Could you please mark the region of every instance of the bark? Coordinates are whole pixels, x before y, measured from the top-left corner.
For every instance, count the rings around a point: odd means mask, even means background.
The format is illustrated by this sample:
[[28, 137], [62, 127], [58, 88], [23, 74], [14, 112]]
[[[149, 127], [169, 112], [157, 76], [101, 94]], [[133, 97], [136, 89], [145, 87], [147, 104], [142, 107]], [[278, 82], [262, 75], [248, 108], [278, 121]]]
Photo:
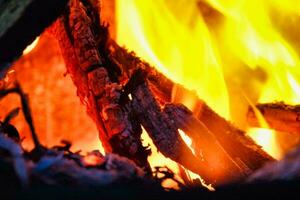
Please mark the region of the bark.
[[132, 93], [132, 102], [135, 113], [138, 117], [137, 118], [143, 126], [153, 141], [158, 150], [165, 156], [173, 160], [182, 165], [188, 169], [198, 174], [207, 181], [211, 183], [219, 182], [211, 171], [206, 162], [201, 160], [194, 156], [192, 152], [185, 143], [180, 136], [176, 127], [171, 123], [167, 116], [160, 108], [153, 95], [149, 89], [146, 82], [136, 87], [136, 88]]
[[97, 45], [97, 36], [94, 32], [95, 26], [99, 26], [92, 20], [90, 12], [93, 12], [77, 0], [71, 0], [69, 7], [69, 11], [55, 23], [51, 30], [55, 37], [58, 39], [67, 68], [77, 88], [77, 93], [81, 100], [87, 107], [88, 112], [95, 122], [98, 128], [101, 141], [104, 147], [107, 152], [113, 152], [131, 159], [135, 161], [140, 166], [145, 167], [146, 171], [150, 169], [149, 165], [147, 161], [148, 151], [142, 146], [140, 138], [141, 132], [141, 127], [133, 121], [131, 111], [126, 107], [129, 105], [120, 105], [119, 100], [121, 95], [122, 87], [118, 82], [113, 82], [98, 50]]
[[12, 61], [21, 55], [26, 46], [32, 42], [35, 38], [61, 14], [67, 3], [67, 0], [11, 0], [7, 1], [0, 1], [0, 53], [0, 73], [2, 69], [9, 66]]
[[168, 115], [171, 120], [172, 118], [173, 125], [179, 129], [183, 130], [186, 135], [189, 136], [192, 141], [192, 146], [194, 150], [196, 155], [204, 160], [208, 163], [208, 168], [212, 169], [213, 173], [216, 177], [220, 177], [225, 182], [236, 181], [253, 172], [243, 165], [239, 166], [239, 162], [235, 160], [226, 152], [217, 140], [214, 134], [212, 134], [206, 126], [194, 116], [192, 112], [187, 109], [184, 105], [180, 104], [167, 104], [164, 109], [164, 110]]
[[[161, 108], [153, 93], [151, 91], [147, 82], [141, 82], [141, 78], [136, 77], [138, 76], [143, 77], [143, 70], [139, 70], [133, 74], [128, 84], [131, 87], [132, 103], [135, 114], [138, 116], [137, 118], [149, 135], [160, 152], [165, 156], [172, 159], [186, 168], [200, 175], [207, 183], [211, 183], [221, 185], [232, 181], [233, 182], [243, 178], [244, 175], [242, 171], [230, 158], [222, 149], [213, 138], [205, 138], [207, 137], [197, 138], [193, 137], [192, 139], [196, 139], [202, 145], [206, 145], [202, 148], [208, 151], [204, 153], [205, 157], [201, 156], [200, 154], [194, 155], [192, 151], [183, 140], [179, 134], [178, 129], [187, 127], [188, 131], [194, 130], [194, 128], [200, 128], [190, 126], [190, 116], [183, 116], [183, 120], [177, 116], [176, 110], [172, 109], [170, 104], [163, 111]], [[220, 152], [222, 152], [222, 163], [219, 163], [220, 159]], [[201, 132], [199, 136], [202, 134], [201, 130], [196, 130]], [[207, 152], [210, 151], [208, 156]]]
[[[267, 122], [270, 127], [271, 128], [279, 131], [291, 133], [295, 134], [299, 134], [300, 132], [300, 106], [296, 105], [296, 106], [287, 105], [281, 102], [277, 103], [273, 103], [261, 104], [256, 105], [256, 108], [260, 111], [264, 118]], [[253, 110], [253, 108], [249, 108], [247, 116], [248, 123], [252, 126], [260, 127], [259, 121], [258, 120]]]

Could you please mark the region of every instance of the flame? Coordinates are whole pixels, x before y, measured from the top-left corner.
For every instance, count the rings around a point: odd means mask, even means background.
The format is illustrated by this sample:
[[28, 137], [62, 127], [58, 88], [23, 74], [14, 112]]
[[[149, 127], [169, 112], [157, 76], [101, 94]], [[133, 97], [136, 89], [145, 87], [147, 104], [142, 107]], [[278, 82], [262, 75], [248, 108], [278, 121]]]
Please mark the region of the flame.
[[[117, 3], [117, 20], [118, 24], [117, 35], [117, 39], [118, 43], [126, 45], [126, 47], [133, 50], [140, 56], [155, 66], [161, 71], [177, 82], [182, 84], [186, 87], [193, 90], [217, 111], [225, 117], [229, 118], [228, 96], [222, 69], [222, 65], [219, 58], [215, 43], [196, 5], [197, 1], [193, 0], [187, 4], [186, 1], [165, 1], [161, 0], [153, 1], [143, 1], [135, 0], [123, 1], [119, 0]], [[216, 84], [220, 90], [215, 89]], [[184, 7], [185, 12], [181, 12]]]
[[282, 153], [280, 152], [279, 148], [276, 148], [277, 142], [276, 137], [274, 137], [275, 133], [275, 131], [270, 129], [264, 128], [252, 128], [248, 130], [248, 134], [260, 145], [262, 146], [264, 150], [268, 152], [269, 154], [275, 158], [279, 158], [278, 159], [282, 157]]
[[[174, 81], [195, 92], [197, 96], [205, 101], [213, 110], [242, 128], [246, 129], [245, 115], [249, 104], [253, 107], [258, 102], [284, 101], [290, 104], [300, 104], [300, 72], [299, 68], [300, 36], [300, 4], [294, 0], [188, 0], [150, 0], [116, 0], [117, 42], [134, 51], [141, 57], [150, 63]], [[103, 152], [100, 142], [95, 134], [96, 128], [87, 116], [80, 115], [85, 112], [84, 106], [79, 106], [79, 101], [75, 94], [76, 89], [70, 79], [61, 77], [64, 72], [65, 68], [62, 58], [58, 56], [59, 49], [57, 44], [42, 35], [39, 42], [39, 37], [23, 51], [24, 59], [15, 64], [16, 71], [20, 70], [22, 74], [17, 76], [25, 90], [30, 93], [37, 132], [41, 134], [40, 140], [49, 146], [55, 145], [62, 139], [72, 140], [74, 150], [81, 149], [85, 152], [98, 148]], [[283, 153], [278, 145], [275, 131], [270, 129], [259, 112], [255, 112], [263, 128], [248, 128], [248, 134], [269, 153], [276, 158], [280, 158]], [[149, 161], [152, 167], [167, 165], [175, 174], [179, 174], [178, 165], [158, 152], [151, 140], [144, 132], [142, 136], [144, 145], [150, 144], [152, 151]], [[191, 93], [183, 95], [179, 88], [174, 88], [173, 101], [183, 103], [192, 110], [195, 110], [195, 96]], [[15, 124], [20, 132], [25, 134], [24, 146], [29, 149], [32, 145], [29, 141], [28, 127], [24, 123], [21, 114]], [[100, 160], [91, 154], [85, 160], [87, 164], [97, 164]], [[18, 99], [12, 97], [3, 104], [18, 105]], [[180, 132], [183, 139], [191, 147], [192, 141], [184, 133]], [[163, 186], [168, 187], [175, 186], [172, 182], [165, 182]], [[199, 176], [189, 172], [190, 178], [199, 178]], [[35, 48], [46, 49], [47, 51], [31, 51]], [[60, 123], [67, 118], [69, 123]], [[4, 114], [10, 110], [5, 107]]]
[[[154, 169], [155, 171], [155, 167], [159, 166], [160, 167], [167, 166], [175, 175], [177, 180], [183, 183], [183, 182], [179, 176], [178, 177], [179, 172], [179, 168], [178, 164], [170, 159], [163, 156], [158, 150], [153, 143], [153, 142], [150, 137], [146, 134], [146, 132], [143, 127], [142, 137], [141, 135], [143, 146], [150, 146], [151, 148], [151, 154], [148, 158], [148, 160], [153, 171]], [[178, 188], [178, 185], [172, 180], [166, 179], [162, 184], [163, 187], [168, 188]]]
[[[253, 0], [249, 1], [243, 0], [190, 0], [187, 4], [186, 0], [142, 0], [116, 0], [117, 24], [117, 42], [134, 51], [141, 57], [150, 63], [174, 81], [183, 85], [188, 89], [195, 90], [197, 95], [202, 99], [218, 113], [242, 128], [246, 128], [246, 111], [249, 104], [262, 103], [276, 101], [283, 101], [290, 104], [300, 104], [300, 85], [299, 54], [300, 50], [299, 37], [300, 29], [297, 23], [300, 19], [300, 5], [297, 1], [289, 0]], [[269, 153], [279, 159], [281, 155], [274, 131], [265, 124], [262, 129], [249, 129], [248, 134]], [[181, 102], [191, 106], [189, 95], [180, 95]]]
[[38, 43], [40, 38], [39, 37], [35, 37], [37, 38], [29, 45], [24, 49], [23, 54], [24, 55], [28, 54], [29, 53], [36, 47]]

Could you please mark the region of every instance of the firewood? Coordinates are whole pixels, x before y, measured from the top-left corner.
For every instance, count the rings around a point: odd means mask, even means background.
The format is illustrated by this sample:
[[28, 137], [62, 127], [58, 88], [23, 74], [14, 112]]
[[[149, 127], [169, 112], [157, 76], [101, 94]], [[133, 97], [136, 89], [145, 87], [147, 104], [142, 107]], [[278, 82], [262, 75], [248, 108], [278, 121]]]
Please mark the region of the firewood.
[[54, 24], [51, 31], [55, 36], [58, 39], [67, 68], [72, 78], [74, 83], [77, 87], [77, 93], [81, 100], [87, 107], [88, 112], [95, 122], [98, 128], [100, 137], [106, 152], [113, 152], [131, 159], [135, 161], [140, 166], [148, 170], [150, 169], [147, 159], [149, 153], [142, 145], [140, 138], [142, 129], [139, 124], [136, 124], [129, 109], [127, 109], [127, 105], [120, 105], [119, 100], [121, 95], [122, 87], [118, 82], [114, 82], [108, 70], [108, 66], [104, 65], [103, 60], [97, 48], [96, 37], [93, 30], [98, 24], [91, 19], [87, 13], [92, 12], [78, 0], [71, 0], [69, 6], [69, 11]]
[[[230, 157], [234, 159], [237, 164], [242, 168], [247, 168], [251, 170], [255, 170], [263, 166], [266, 162], [274, 160], [271, 156], [266, 153], [262, 148], [253, 141], [250, 137], [246, 136], [245, 132], [237, 128], [216, 113], [204, 102], [199, 98], [196, 103], [197, 107], [195, 112], [197, 120], [201, 121], [216, 138], [220, 144]], [[175, 86], [188, 93], [194, 92], [186, 89], [180, 85], [176, 84], [171, 80], [144, 61], [137, 57], [133, 52], [129, 52], [125, 49], [121, 47], [116, 43], [110, 39], [108, 47], [111, 53], [110, 56], [111, 60], [119, 65], [125, 74], [124, 76], [130, 77], [135, 70], [142, 69], [148, 73], [147, 80], [149, 83], [151, 89], [155, 95], [163, 105], [172, 101], [172, 90]]]
[[[294, 106], [285, 104], [283, 102], [279, 102], [277, 103], [273, 103], [259, 104], [255, 106], [259, 110], [270, 127], [271, 128], [279, 131], [291, 133], [298, 134], [300, 133], [300, 108], [299, 104]], [[253, 126], [260, 127], [260, 125], [256, 116], [253, 110], [253, 108], [249, 107], [247, 117], [248, 122], [250, 126]]]
[[[206, 156], [208, 152], [204, 152], [204, 157], [199, 154], [195, 155], [183, 140], [178, 132], [178, 128], [182, 128], [181, 125], [189, 127], [188, 131], [194, 128], [200, 128], [190, 126], [190, 116], [184, 116], [184, 123], [176, 114], [176, 110], [172, 109], [170, 105], [163, 110], [161, 108], [153, 93], [151, 91], [147, 82], [141, 82], [141, 78], [136, 77], [138, 76], [143, 77], [143, 70], [139, 70], [133, 74], [129, 82], [134, 82], [136, 84], [128, 83], [131, 84], [132, 105], [135, 113], [138, 117], [137, 118], [152, 139], [158, 150], [164, 155], [182, 165], [188, 169], [200, 175], [208, 183], [219, 184], [217, 185], [223, 184], [243, 178], [242, 170], [227, 156], [223, 163], [217, 163], [221, 160], [215, 160], [215, 157], [219, 157], [220, 147], [215, 139], [211, 138], [206, 138], [206, 134], [198, 133], [205, 136], [201, 138], [192, 138], [195, 139], [201, 139], [201, 145], [207, 145], [202, 148], [211, 150], [209, 158]], [[222, 150], [222, 156], [225, 156], [225, 152]]]
[[63, 10], [68, 0], [10, 0], [8, 1], [0, 1], [0, 53], [0, 71], [9, 66], [12, 61], [21, 55], [26, 46], [32, 42], [42, 31], [54, 21]]
[[[185, 143], [180, 136], [177, 129], [170, 121], [167, 116], [160, 108], [153, 95], [149, 89], [147, 83], [143, 83], [135, 88], [132, 94], [132, 102], [135, 113], [138, 117], [137, 118], [152, 139], [158, 150], [165, 156], [173, 160], [182, 165], [188, 169], [200, 175], [209, 183], [215, 183], [217, 178], [211, 171], [206, 162], [194, 156], [192, 152]], [[217, 181], [219, 184], [219, 179]]]
[[[33, 121], [33, 118], [31, 113], [31, 109], [29, 105], [29, 99], [26, 93], [24, 93], [19, 83], [17, 81], [12, 88], [5, 88], [1, 90], [0, 91], [0, 99], [12, 93], [15, 93], [19, 95], [22, 107], [22, 111], [25, 119], [28, 125], [31, 132], [32, 139], [35, 146], [35, 150], [38, 152], [42, 151], [42, 146], [36, 133]], [[8, 116], [8, 118], [4, 120], [4, 123], [3, 123], [5, 126], [5, 121], [9, 120], [10, 117], [14, 117], [12, 116]], [[12, 126], [9, 130], [11, 131], [15, 129]], [[11, 134], [15, 135], [17, 134], [18, 136], [18, 133], [12, 133]], [[14, 113], [11, 113], [11, 115], [14, 115]], [[1, 131], [1, 127], [0, 129]]]
[[245, 166], [239, 166], [233, 158], [227, 154], [227, 153], [220, 144], [213, 133], [200, 121], [196, 118], [190, 110], [181, 104], [167, 104], [164, 109], [164, 110], [168, 115], [171, 120], [172, 118], [173, 125], [179, 129], [183, 130], [185, 134], [189, 136], [192, 140], [192, 145], [194, 149], [196, 155], [201, 158], [207, 162], [209, 168], [212, 169], [213, 173], [216, 177], [222, 177], [223, 182], [236, 181], [250, 174], [252, 171]]

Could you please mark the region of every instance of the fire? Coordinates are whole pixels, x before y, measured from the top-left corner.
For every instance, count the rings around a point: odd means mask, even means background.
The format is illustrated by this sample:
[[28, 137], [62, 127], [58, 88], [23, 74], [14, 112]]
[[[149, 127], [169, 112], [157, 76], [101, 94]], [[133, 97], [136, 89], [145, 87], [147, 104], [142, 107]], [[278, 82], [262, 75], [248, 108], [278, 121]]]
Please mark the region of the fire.
[[[167, 166], [176, 176], [176, 178], [182, 182], [183, 182], [180, 177], [178, 177], [179, 172], [179, 168], [177, 163], [168, 158], [164, 157], [157, 149], [153, 143], [153, 142], [147, 134], [143, 127], [142, 139], [144, 147], [145, 146], [150, 146], [151, 148], [151, 155], [148, 159], [149, 162], [153, 171], [154, 170], [156, 166], [164, 167], [162, 166]], [[167, 180], [161, 184], [165, 187], [167, 188], [174, 187], [176, 188], [177, 186], [175, 182], [171, 180]]]
[[37, 45], [39, 41], [39, 37], [37, 37], [31, 44], [27, 46], [23, 52], [23, 55], [25, 55], [31, 52]]
[[[196, 92], [197, 95], [222, 116], [233, 122], [242, 129], [247, 129], [245, 119], [247, 107], [251, 104], [279, 101], [284, 101], [290, 104], [300, 104], [300, 85], [299, 54], [300, 50], [299, 39], [299, 23], [300, 5], [297, 1], [289, 0], [284, 1], [276, 0], [255, 0], [249, 1], [241, 0], [209, 0], [205, 1], [195, 0], [186, 1], [182, 0], [173, 1], [169, 0], [129, 0], [125, 1], [116, 0], [117, 24], [117, 43], [124, 45], [129, 49], [133, 50], [141, 57], [150, 63], [173, 80]], [[280, 158], [281, 154], [274, 131], [270, 129], [266, 125], [264, 129], [249, 129], [249, 135], [269, 153], [276, 158]], [[181, 96], [183, 103], [189, 102], [189, 97]]]
[[[276, 101], [283, 101], [289, 104], [300, 104], [300, 62], [299, 57], [300, 49], [299, 36], [300, 4], [292, 0], [194, 0], [156, 0], [116, 0], [117, 42], [136, 52], [138, 56], [150, 63], [174, 81], [195, 92], [195, 97], [193, 93], [183, 94], [180, 88], [174, 87], [173, 102], [181, 102], [195, 112], [195, 98], [203, 99], [213, 110], [245, 131], [272, 156], [279, 159], [284, 153], [279, 147], [275, 131], [270, 129], [260, 113], [255, 111], [263, 128], [252, 128], [247, 127], [245, 116], [249, 104], [253, 107], [257, 102], [262, 103]], [[81, 149], [84, 153], [94, 149], [104, 151], [96, 134], [96, 127], [84, 114], [86, 109], [80, 105], [76, 94], [76, 88], [69, 78], [61, 77], [65, 70], [65, 66], [56, 43], [43, 35], [24, 50], [24, 59], [20, 59], [15, 65], [23, 74], [15, 74], [25, 90], [29, 92], [32, 100], [34, 121], [42, 142], [50, 146], [56, 145], [62, 139], [68, 139], [73, 143], [72, 150]], [[149, 159], [151, 167], [160, 166], [168, 166], [178, 177], [180, 173], [178, 164], [160, 154], [144, 130], [142, 136], [144, 146], [151, 145], [152, 153]], [[21, 133], [26, 133], [23, 147], [32, 149], [27, 128], [21, 115], [15, 121], [16, 126]], [[84, 160], [87, 165], [95, 165], [101, 163], [99, 157], [90, 154]], [[180, 135], [193, 152], [192, 140], [181, 130]], [[5, 102], [14, 102], [6, 105], [18, 105], [18, 99], [12, 97]], [[191, 179], [201, 177], [186, 170]], [[174, 186], [173, 182], [165, 182], [163, 186], [168, 187]], [[6, 114], [10, 108], [3, 108]], [[68, 123], [61, 122], [68, 118]], [[38, 51], [31, 51], [36, 47]]]
[[[196, 5], [196, 0], [188, 4], [184, 1], [136, 1], [132, 0], [130, 1], [117, 1], [117, 20], [118, 24], [117, 41], [122, 44], [138, 53], [138, 55], [155, 66], [161, 71], [177, 82], [185, 85], [189, 89], [196, 90], [198, 94], [216, 110], [224, 116], [229, 118], [228, 100], [228, 96], [220, 60], [216, 55], [218, 54], [214, 41]], [[222, 92], [221, 93], [214, 88], [216, 84]], [[184, 5], [185, 12], [181, 12]], [[215, 84], [206, 84], [209, 82]]]

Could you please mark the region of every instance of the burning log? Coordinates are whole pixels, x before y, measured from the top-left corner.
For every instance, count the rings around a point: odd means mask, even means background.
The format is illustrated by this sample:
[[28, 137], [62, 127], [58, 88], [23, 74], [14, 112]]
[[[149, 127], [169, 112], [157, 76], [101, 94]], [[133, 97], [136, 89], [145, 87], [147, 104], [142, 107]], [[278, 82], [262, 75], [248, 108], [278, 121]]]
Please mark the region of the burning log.
[[195, 151], [195, 154], [203, 160], [205, 160], [208, 166], [213, 172], [216, 177], [221, 177], [223, 181], [230, 180], [232, 181], [240, 179], [246, 175], [250, 174], [251, 170], [246, 167], [242, 169], [243, 166], [239, 166], [227, 153], [220, 144], [216, 138], [204, 124], [195, 117], [191, 111], [187, 109], [184, 105], [180, 104], [176, 105], [172, 104], [167, 104], [163, 110], [168, 114], [170, 119], [172, 119], [173, 125], [179, 129], [183, 130], [192, 140], [192, 145]]
[[[214, 171], [207, 162], [206, 160], [202, 160], [194, 155], [185, 143], [180, 136], [178, 132], [177, 127], [172, 124], [166, 113], [162, 112], [159, 106], [151, 92], [146, 83], [144, 83], [136, 87], [136, 88], [132, 93], [133, 104], [133, 108], [136, 114], [138, 119], [154, 142], [158, 149], [162, 154], [171, 159], [182, 165], [188, 169], [200, 175], [205, 180], [209, 183], [219, 183], [217, 184], [225, 183], [226, 179], [222, 179], [214, 174]], [[227, 179], [227, 181], [231, 180], [233, 179]]]
[[15, 0], [8, 1], [0, 1], [0, 45], [0, 71], [9, 66], [12, 61], [21, 55], [26, 46], [31, 42], [52, 22], [56, 19], [63, 10], [68, 0], [27, 0], [23, 1]]
[[[86, 8], [79, 0], [72, 0], [69, 5], [69, 9], [65, 16], [59, 19], [53, 27], [52, 31], [59, 42], [67, 68], [77, 88], [78, 95], [83, 103], [87, 106], [88, 112], [95, 122], [99, 131], [101, 140], [106, 151], [116, 153], [120, 155], [125, 156], [133, 160], [140, 166], [147, 170], [151, 170], [147, 160], [148, 152], [142, 145], [140, 138], [142, 129], [135, 121], [132, 117], [131, 111], [127, 109], [128, 105], [120, 105], [119, 101], [120, 99], [122, 87], [118, 82], [114, 82], [109, 73], [109, 69], [104, 64], [97, 48], [95, 29], [94, 26], [100, 26], [94, 22], [87, 13]], [[94, 4], [90, 4], [92, 8], [95, 8]], [[89, 4], [86, 0], [85, 3]]]
[[[279, 131], [291, 133], [298, 134], [300, 133], [300, 106], [296, 105], [296, 106], [287, 105], [282, 102], [277, 102], [279, 103], [275, 103], [259, 104], [255, 106], [259, 110], [270, 127], [271, 128]], [[247, 116], [248, 123], [252, 126], [260, 127], [258, 120], [254, 111], [253, 108], [249, 108]]]
[[[204, 124], [215, 137], [223, 148], [228, 154], [240, 167], [242, 169], [256, 170], [263, 166], [266, 162], [274, 160], [273, 158], [263, 151], [261, 147], [254, 142], [251, 138], [245, 135], [245, 132], [237, 128], [213, 111], [206, 103], [199, 99], [196, 102], [197, 107], [195, 113], [197, 119]], [[125, 49], [121, 47], [110, 39], [107, 46], [111, 52], [110, 57], [112, 61], [119, 65], [124, 73], [122, 76], [131, 77], [134, 71], [138, 69], [142, 69], [148, 73], [147, 80], [152, 91], [163, 105], [172, 101], [172, 91], [174, 87], [178, 87], [186, 93], [190, 93], [192, 92], [176, 84], [154, 68], [139, 58], [132, 52], [130, 53]]]

